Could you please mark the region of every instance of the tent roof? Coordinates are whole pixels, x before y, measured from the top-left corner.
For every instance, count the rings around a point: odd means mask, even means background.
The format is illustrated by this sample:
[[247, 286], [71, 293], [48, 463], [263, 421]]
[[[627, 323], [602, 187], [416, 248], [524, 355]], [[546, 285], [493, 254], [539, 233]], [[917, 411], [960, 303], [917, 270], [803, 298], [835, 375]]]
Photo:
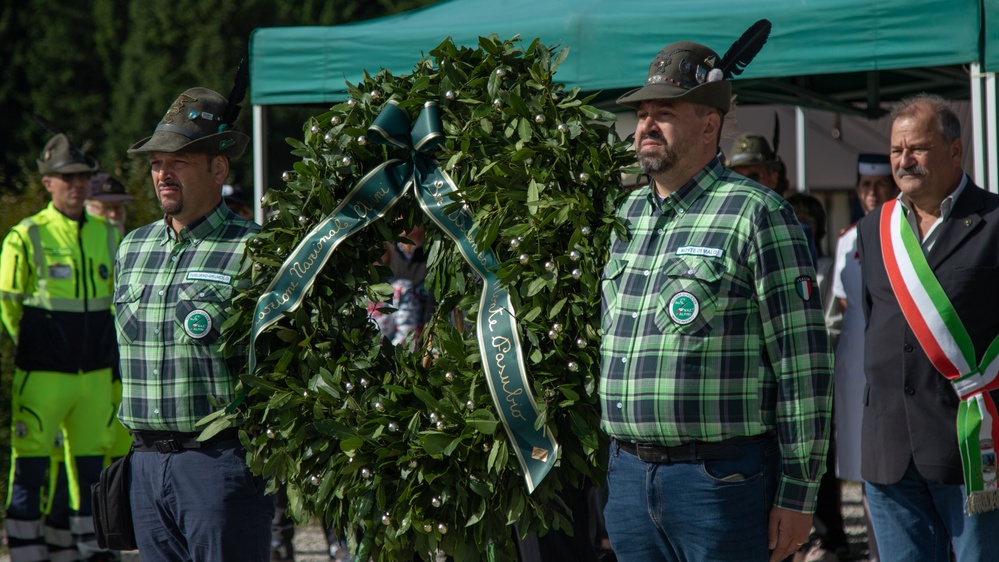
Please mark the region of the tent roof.
[[[773, 22], [771, 39], [735, 85], [741, 102], [781, 102], [783, 98], [814, 106], [849, 111], [856, 103], [867, 104], [873, 116], [882, 100], [876, 92], [887, 91], [887, 99], [913, 91], [931, 90], [946, 95], [951, 89], [966, 98], [968, 78], [959, 66], [981, 60], [980, 46], [991, 34], [983, 32], [982, 18], [997, 10], [982, 9], [982, 0], [760, 0], [702, 0], [698, 2], [662, 0], [444, 0], [427, 8], [360, 23], [328, 27], [259, 28], [252, 34], [250, 48], [251, 101], [254, 105], [331, 103], [346, 98], [346, 83], [360, 83], [365, 69], [372, 74], [385, 67], [397, 74], [409, 73], [418, 59], [450, 36], [458, 45], [477, 46], [478, 37], [496, 33], [502, 40], [518, 34], [527, 44], [537, 36], [547, 45], [559, 44], [570, 49], [569, 57], [559, 68], [555, 79], [584, 91], [604, 91], [607, 97], [641, 84], [656, 53], [666, 44], [679, 39], [690, 39], [710, 46], [721, 55], [752, 22], [764, 16]], [[999, 68], [999, 51], [993, 45], [984, 49]]]

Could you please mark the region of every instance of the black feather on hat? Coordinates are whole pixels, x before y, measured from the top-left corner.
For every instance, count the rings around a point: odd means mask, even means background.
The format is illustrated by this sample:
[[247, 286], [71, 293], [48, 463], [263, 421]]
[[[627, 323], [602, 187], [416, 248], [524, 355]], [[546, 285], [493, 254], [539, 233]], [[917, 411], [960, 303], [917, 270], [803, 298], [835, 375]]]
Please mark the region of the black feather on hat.
[[771, 28], [771, 22], [762, 18], [752, 26], [729, 48], [724, 57], [719, 57], [716, 52], [705, 46], [691, 41], [675, 42], [663, 48], [651, 64], [643, 87], [629, 91], [617, 100], [619, 104], [637, 108], [643, 101], [661, 99], [678, 99], [716, 108], [726, 114], [731, 106], [731, 85], [728, 79], [741, 74], [767, 41]]

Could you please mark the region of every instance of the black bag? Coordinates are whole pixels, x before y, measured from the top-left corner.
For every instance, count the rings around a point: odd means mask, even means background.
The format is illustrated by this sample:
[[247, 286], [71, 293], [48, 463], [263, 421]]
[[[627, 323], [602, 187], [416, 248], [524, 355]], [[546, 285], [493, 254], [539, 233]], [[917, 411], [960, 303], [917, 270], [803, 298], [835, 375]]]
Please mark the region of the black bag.
[[92, 511], [97, 543], [100, 548], [122, 551], [137, 549], [134, 531], [129, 497], [130, 487], [130, 460], [131, 450], [127, 455], [113, 462], [101, 472], [99, 482], [92, 484]]

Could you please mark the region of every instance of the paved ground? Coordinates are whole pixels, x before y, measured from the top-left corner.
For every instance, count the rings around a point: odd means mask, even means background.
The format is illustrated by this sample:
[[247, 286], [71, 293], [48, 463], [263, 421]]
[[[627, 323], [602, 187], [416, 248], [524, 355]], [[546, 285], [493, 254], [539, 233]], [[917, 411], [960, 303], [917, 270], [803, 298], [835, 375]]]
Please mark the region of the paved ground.
[[[861, 502], [861, 488], [859, 484], [847, 483], [843, 485], [843, 512], [847, 535], [850, 542], [854, 547], [854, 551], [857, 556], [856, 560], [866, 560], [867, 548], [866, 526], [863, 509]], [[320, 525], [297, 527], [294, 543], [296, 551], [295, 562], [329, 562], [329, 558], [324, 534]], [[141, 558], [137, 552], [123, 553], [122, 562], [141, 562]], [[0, 562], [10, 562], [10, 556], [4, 551], [0, 556]]]

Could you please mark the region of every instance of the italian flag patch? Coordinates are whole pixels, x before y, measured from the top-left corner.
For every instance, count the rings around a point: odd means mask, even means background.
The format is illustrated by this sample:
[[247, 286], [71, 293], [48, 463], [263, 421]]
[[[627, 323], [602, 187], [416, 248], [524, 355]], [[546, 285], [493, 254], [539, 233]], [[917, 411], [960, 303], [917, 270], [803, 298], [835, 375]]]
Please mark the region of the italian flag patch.
[[812, 277], [808, 276], [799, 276], [795, 281], [795, 287], [796, 291], [803, 301], [808, 301], [812, 298], [814, 291], [814, 281]]

